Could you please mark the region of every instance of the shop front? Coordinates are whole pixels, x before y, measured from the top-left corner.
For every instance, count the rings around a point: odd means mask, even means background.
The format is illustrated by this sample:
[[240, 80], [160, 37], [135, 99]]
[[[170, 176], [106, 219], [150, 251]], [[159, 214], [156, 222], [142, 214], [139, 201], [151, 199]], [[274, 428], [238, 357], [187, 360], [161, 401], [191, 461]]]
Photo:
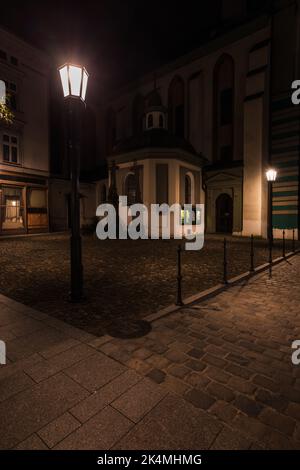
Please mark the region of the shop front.
[[0, 235], [8, 235], [45, 232], [49, 232], [48, 201], [48, 189], [47, 180], [30, 178], [17, 178], [11, 179], [5, 175], [0, 175]]

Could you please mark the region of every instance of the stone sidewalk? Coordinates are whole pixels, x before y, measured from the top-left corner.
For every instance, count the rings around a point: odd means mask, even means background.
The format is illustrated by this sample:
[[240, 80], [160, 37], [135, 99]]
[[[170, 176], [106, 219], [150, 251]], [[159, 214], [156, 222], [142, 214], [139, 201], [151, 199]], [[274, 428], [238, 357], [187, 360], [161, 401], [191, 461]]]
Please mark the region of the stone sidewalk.
[[185, 308], [152, 324], [149, 332], [140, 338], [121, 339], [104, 336], [97, 338], [60, 321], [0, 296], [0, 337], [7, 345], [8, 364], [0, 367], [0, 448], [35, 449], [275, 449], [300, 448], [300, 368], [291, 364], [291, 342], [300, 338], [300, 257], [296, 256], [274, 268], [272, 280], [264, 273], [191, 308]]

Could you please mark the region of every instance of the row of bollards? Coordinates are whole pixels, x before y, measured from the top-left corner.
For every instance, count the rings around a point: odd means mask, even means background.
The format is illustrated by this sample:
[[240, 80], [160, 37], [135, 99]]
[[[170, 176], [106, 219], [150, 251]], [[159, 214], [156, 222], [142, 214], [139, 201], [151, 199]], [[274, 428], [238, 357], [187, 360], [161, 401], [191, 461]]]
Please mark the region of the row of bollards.
[[[181, 259], [182, 249], [181, 245], [178, 245], [177, 252], [177, 291], [176, 306], [183, 306], [184, 304], [182, 297], [182, 280]], [[228, 255], [227, 240], [228, 239], [224, 238], [223, 243], [223, 284], [226, 285], [228, 284]], [[255, 271], [255, 262], [254, 241], [254, 237], [255, 236], [251, 235], [250, 242], [250, 272], [252, 275]], [[268, 256], [269, 271], [270, 277], [272, 276], [273, 256], [273, 239], [269, 239], [268, 251], [269, 255]], [[282, 257], [286, 259], [286, 233], [283, 229], [282, 236]], [[295, 253], [296, 249], [295, 230], [293, 228], [292, 235], [292, 252]]]

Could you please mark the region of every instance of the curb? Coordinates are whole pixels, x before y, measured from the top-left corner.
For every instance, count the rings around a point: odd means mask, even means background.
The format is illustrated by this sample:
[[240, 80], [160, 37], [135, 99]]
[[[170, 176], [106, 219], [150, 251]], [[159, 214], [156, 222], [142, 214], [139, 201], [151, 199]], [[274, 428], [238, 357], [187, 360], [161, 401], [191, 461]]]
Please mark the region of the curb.
[[[183, 302], [184, 306], [177, 306], [173, 304], [153, 314], [151, 314], [143, 319], [151, 323], [152, 323], [158, 320], [182, 309], [187, 308], [196, 303], [201, 302], [217, 295], [235, 285], [245, 280], [248, 280], [253, 278], [257, 275], [264, 272], [270, 268], [269, 262], [255, 268], [253, 274], [249, 271], [243, 273], [230, 279], [227, 284], [218, 284], [210, 288], [186, 298]], [[298, 249], [294, 252], [290, 252], [285, 255], [285, 257], [279, 257], [273, 260], [272, 264], [272, 268], [273, 268], [282, 262], [300, 253], [300, 249]]]

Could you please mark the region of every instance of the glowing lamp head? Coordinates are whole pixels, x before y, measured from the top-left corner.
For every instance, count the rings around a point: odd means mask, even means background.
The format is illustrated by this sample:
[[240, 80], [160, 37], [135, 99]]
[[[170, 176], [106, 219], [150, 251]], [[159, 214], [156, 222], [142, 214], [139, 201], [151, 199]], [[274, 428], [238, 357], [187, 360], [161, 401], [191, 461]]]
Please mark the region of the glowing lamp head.
[[66, 64], [58, 69], [60, 74], [64, 97], [67, 98], [76, 98], [80, 99], [84, 102], [85, 101], [88, 79], [88, 73], [84, 67], [71, 64]]
[[270, 169], [266, 171], [266, 175], [268, 183], [269, 182], [275, 182], [276, 180], [277, 175], [277, 171], [274, 169]]

